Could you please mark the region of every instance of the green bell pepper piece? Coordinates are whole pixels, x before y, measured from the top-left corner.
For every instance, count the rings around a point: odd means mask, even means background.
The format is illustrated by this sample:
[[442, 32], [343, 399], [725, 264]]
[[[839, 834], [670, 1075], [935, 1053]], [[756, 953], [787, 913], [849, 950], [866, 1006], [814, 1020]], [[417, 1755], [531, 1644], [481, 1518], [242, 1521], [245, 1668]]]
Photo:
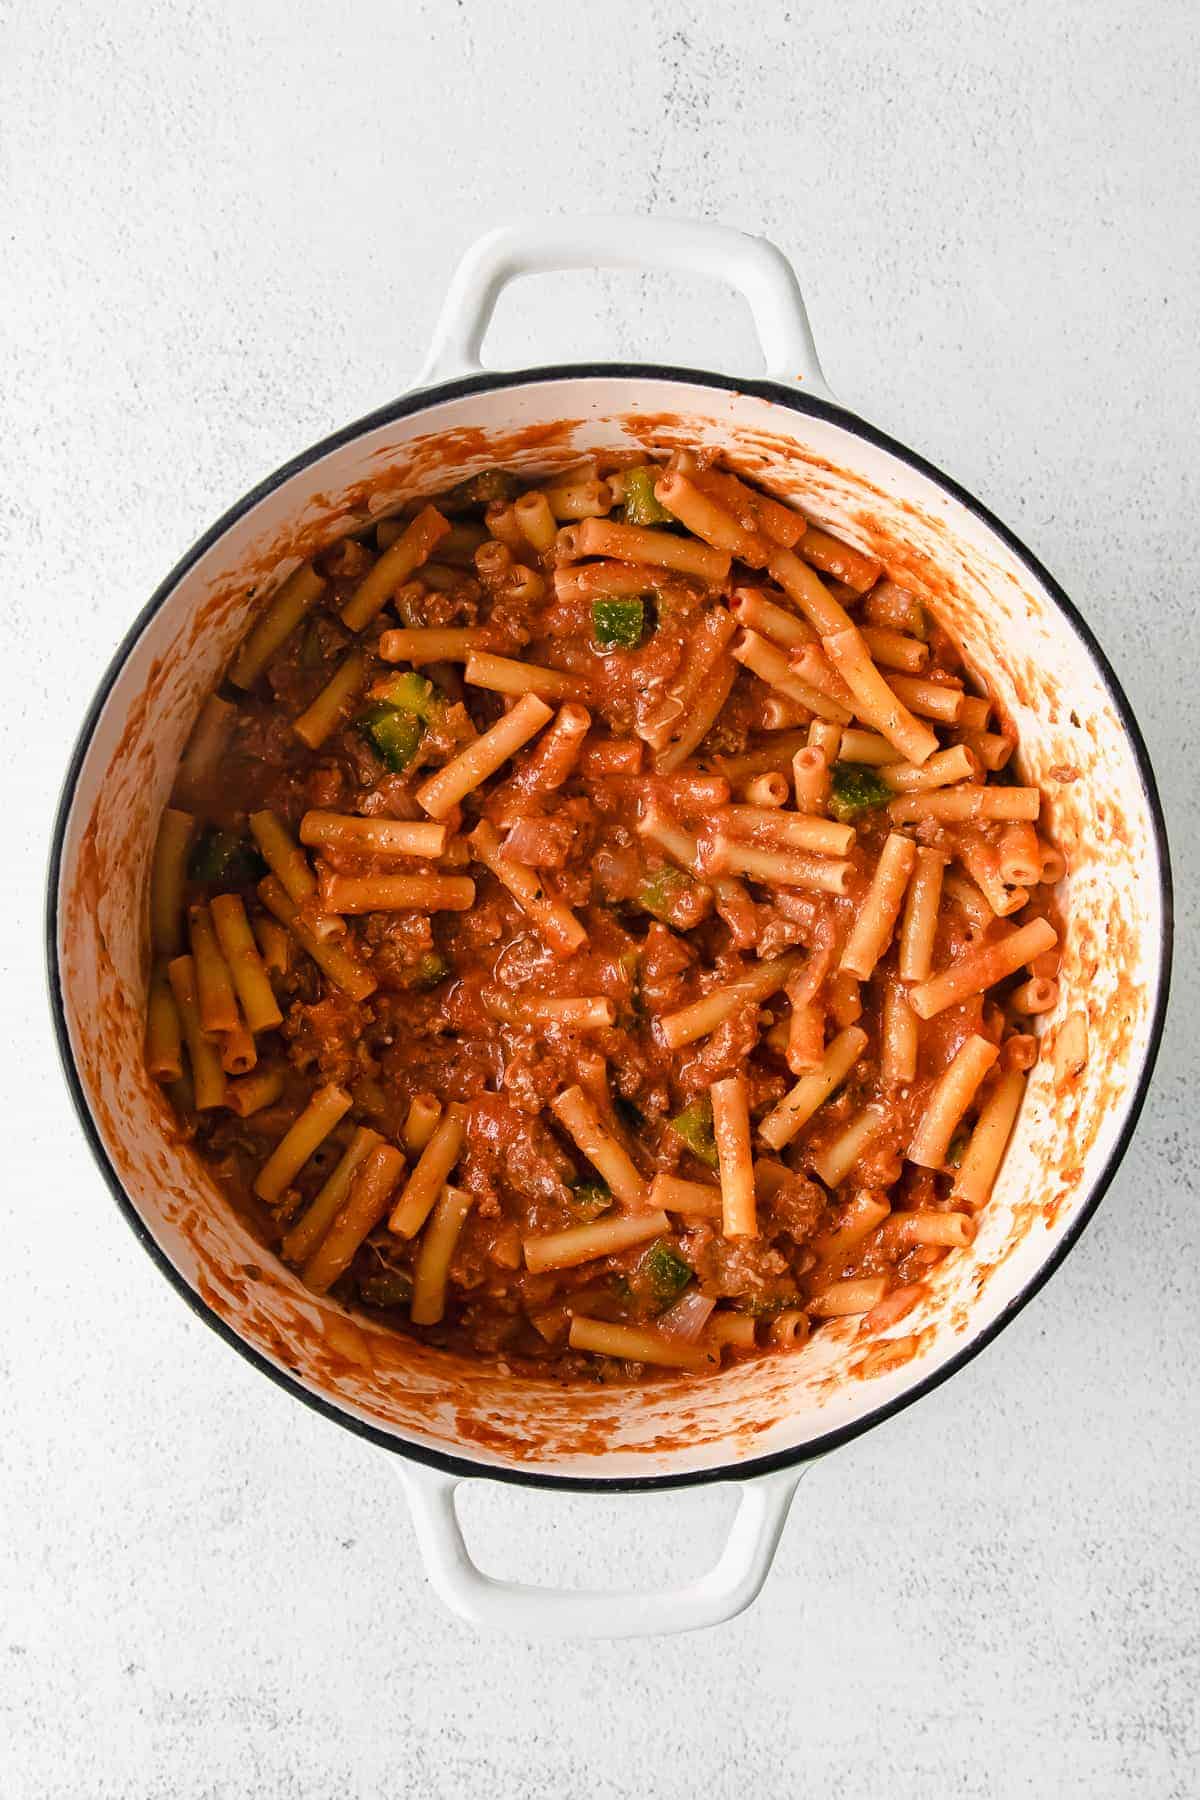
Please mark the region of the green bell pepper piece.
[[247, 885], [261, 878], [266, 871], [266, 865], [253, 844], [236, 832], [209, 826], [203, 831], [193, 847], [189, 858], [188, 872], [191, 879], [208, 884]]
[[660, 1239], [650, 1245], [636, 1265], [633, 1282], [635, 1289], [640, 1289], [658, 1310], [665, 1310], [677, 1299], [692, 1277], [693, 1271], [668, 1240]]
[[653, 526], [676, 523], [675, 516], [655, 497], [654, 488], [665, 472], [661, 466], [650, 464], [627, 470], [624, 477], [624, 523], [637, 526]]
[[445, 710], [445, 698], [433, 682], [411, 670], [396, 676], [376, 690], [375, 699], [400, 710], [411, 713], [425, 724], [435, 723]]
[[671, 866], [666, 866], [657, 871], [642, 884], [637, 893], [637, 902], [642, 909], [661, 921], [669, 924], [672, 905], [684, 892], [692, 890], [693, 883], [685, 873]]
[[613, 1204], [612, 1193], [605, 1184], [584, 1180], [573, 1185], [568, 1203], [569, 1212], [581, 1222], [590, 1222], [608, 1210]]
[[895, 796], [874, 768], [862, 764], [836, 762], [832, 770], [830, 812], [839, 822], [850, 822], [864, 812], [884, 806]]
[[357, 727], [390, 771], [402, 774], [410, 765], [418, 752], [425, 728], [419, 718], [384, 701], [377, 701], [370, 706], [354, 721]]
[[716, 1169], [718, 1160], [714, 1134], [711, 1102], [706, 1096], [693, 1101], [679, 1114], [669, 1121], [671, 1128], [684, 1142], [692, 1153], [707, 1166]]
[[601, 649], [625, 648], [634, 649], [640, 644], [645, 628], [645, 604], [642, 598], [595, 600], [592, 607], [594, 640]]

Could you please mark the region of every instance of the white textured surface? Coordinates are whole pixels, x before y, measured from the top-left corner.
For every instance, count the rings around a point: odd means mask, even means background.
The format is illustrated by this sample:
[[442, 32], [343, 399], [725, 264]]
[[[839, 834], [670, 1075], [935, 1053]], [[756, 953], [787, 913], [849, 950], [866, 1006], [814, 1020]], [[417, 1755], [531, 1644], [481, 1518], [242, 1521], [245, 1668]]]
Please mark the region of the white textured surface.
[[[3, 749], [10, 823], [3, 872], [5, 1170], [0, 1360], [0, 1786], [6, 1800], [257, 1796], [775, 1794], [1183, 1796], [1196, 1789], [1200, 1624], [1198, 1537], [1196, 981], [1196, 425], [1200, 30], [1188, 0], [1049, 7], [813, 0], [803, 8], [613, 0], [602, 8], [428, 4], [11, 5], [0, 3], [4, 327], [0, 342]], [[1180, 972], [1161, 1067], [1138, 1140], [1097, 1220], [1050, 1288], [979, 1362], [919, 1407], [815, 1469], [804, 1484], [763, 1601], [737, 1625], [686, 1641], [557, 1649], [476, 1637], [440, 1612], [427, 1590], [387, 1460], [279, 1394], [188, 1314], [135, 1245], [83, 1150], [53, 1061], [38, 966], [41, 870], [50, 811], [72, 735], [110, 650], [163, 572], [219, 509], [311, 438], [391, 397], [418, 359], [457, 251], [496, 216], [572, 208], [711, 216], [767, 233], [799, 262], [830, 381], [849, 402], [959, 475], [1030, 541], [1079, 602], [1122, 672], [1164, 782], [1181, 892]], [[728, 295], [656, 279], [572, 276], [530, 282], [505, 298], [489, 350], [497, 363], [609, 354], [753, 370], [749, 321]], [[505, 1572], [596, 1581], [681, 1574], [711, 1554], [730, 1502], [717, 1494], [605, 1503], [478, 1488], [465, 1505], [481, 1557]]]

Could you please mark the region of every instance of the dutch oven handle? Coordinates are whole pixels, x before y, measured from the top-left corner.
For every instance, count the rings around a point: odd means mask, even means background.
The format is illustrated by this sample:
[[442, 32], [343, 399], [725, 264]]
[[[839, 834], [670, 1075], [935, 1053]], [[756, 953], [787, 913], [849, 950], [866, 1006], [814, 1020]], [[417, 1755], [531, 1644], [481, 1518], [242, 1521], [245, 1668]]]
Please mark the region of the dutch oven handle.
[[785, 383], [799, 382], [822, 398], [831, 398], [822, 373], [803, 299], [793, 267], [779, 249], [768, 241], [716, 223], [635, 216], [588, 216], [521, 220], [490, 230], [467, 251], [456, 269], [435, 328], [430, 349], [415, 386], [429, 386], [481, 370], [480, 350], [498, 298], [509, 283], [525, 275], [582, 268], [656, 268], [694, 274], [727, 283], [742, 294], [750, 307], [769, 379]]
[[709, 1571], [686, 1586], [641, 1593], [637, 1589], [539, 1588], [485, 1574], [470, 1557], [453, 1497], [462, 1478], [416, 1463], [402, 1463], [401, 1472], [428, 1578], [448, 1607], [471, 1623], [534, 1638], [645, 1638], [714, 1626], [745, 1611], [769, 1574], [802, 1469], [783, 1469], [739, 1482], [738, 1506], [723, 1549]]
[[405, 1463], [401, 1470], [429, 1580], [445, 1604], [469, 1623], [508, 1631], [528, 1638], [593, 1639], [675, 1634], [718, 1624], [742, 1612], [757, 1596], [769, 1572], [802, 1469], [789, 1469], [747, 1479], [740, 1487], [739, 1503], [720, 1557], [704, 1575], [686, 1586], [661, 1591], [556, 1589], [500, 1580], [480, 1570], [471, 1557], [456, 1513], [455, 1493], [461, 1479], [419, 1464]]

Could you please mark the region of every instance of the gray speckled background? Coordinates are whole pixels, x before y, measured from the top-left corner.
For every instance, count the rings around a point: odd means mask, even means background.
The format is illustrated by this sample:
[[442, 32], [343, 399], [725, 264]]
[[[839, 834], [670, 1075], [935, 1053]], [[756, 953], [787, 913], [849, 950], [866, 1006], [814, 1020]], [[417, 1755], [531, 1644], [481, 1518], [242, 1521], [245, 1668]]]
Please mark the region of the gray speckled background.
[[[2, 884], [4, 1164], [0, 1357], [0, 1790], [7, 1800], [265, 1796], [734, 1794], [1182, 1796], [1196, 1791], [1200, 1641], [1196, 971], [1196, 412], [1200, 143], [1194, 86], [1200, 34], [1191, 0], [1059, 4], [854, 0], [691, 7], [623, 0], [596, 7], [459, 4], [0, 3], [2, 269], [0, 523], [7, 842]], [[1098, 1218], [1055, 1282], [983, 1359], [919, 1407], [820, 1466], [803, 1485], [764, 1599], [736, 1626], [683, 1641], [556, 1648], [478, 1637], [442, 1613], [425, 1586], [395, 1474], [384, 1458], [272, 1389], [187, 1313], [131, 1239], [82, 1149], [49, 1048], [36, 947], [47, 818], [70, 740], [105, 659], [151, 587], [204, 525], [261, 474], [317, 435], [393, 395], [418, 359], [456, 254], [476, 231], [506, 213], [573, 208], [712, 216], [772, 235], [799, 263], [831, 383], [848, 402], [961, 476], [1034, 546], [1077, 599], [1123, 674], [1164, 782], [1180, 881], [1180, 968], [1161, 1067], [1138, 1140]], [[729, 294], [667, 280], [576, 276], [530, 282], [506, 295], [488, 352], [496, 363], [638, 353], [746, 372], [757, 366], [746, 315]], [[717, 1493], [633, 1503], [550, 1499], [480, 1487], [464, 1508], [480, 1556], [505, 1572], [595, 1581], [679, 1575], [712, 1554], [729, 1502]]]

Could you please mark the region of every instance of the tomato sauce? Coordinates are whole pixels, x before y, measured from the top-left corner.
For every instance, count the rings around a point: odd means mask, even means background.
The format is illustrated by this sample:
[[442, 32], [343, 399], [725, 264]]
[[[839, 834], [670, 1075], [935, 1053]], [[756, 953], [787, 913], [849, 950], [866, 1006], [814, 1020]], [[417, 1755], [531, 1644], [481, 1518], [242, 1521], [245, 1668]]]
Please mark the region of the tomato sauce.
[[[968, 1244], [976, 1209], [955, 1197], [955, 1175], [973, 1127], [1005, 1070], [1037, 1048], [1012, 999], [1027, 977], [1016, 972], [919, 1020], [912, 1069], [898, 1080], [881, 1057], [884, 995], [897, 982], [899, 918], [867, 978], [837, 972], [890, 836], [936, 852], [957, 885], [941, 892], [931, 970], [952, 969], [1032, 920], [1053, 917], [1048, 884], [1023, 895], [1001, 882], [998, 914], [966, 872], [996, 863], [1005, 823], [894, 817], [879, 765], [851, 776], [830, 756], [832, 791], [816, 813], [854, 826], [842, 893], [715, 872], [730, 830], [727, 807], [753, 804], [739, 759], [758, 758], [791, 780], [791, 742], [813, 715], [793, 701], [791, 730], [780, 729], [780, 693], [739, 661], [722, 658], [729, 691], [689, 756], [665, 770], [657, 723], [673, 693], [684, 693], [700, 626], [748, 584], [800, 618], [793, 599], [758, 568], [735, 563], [721, 582], [647, 565], [643, 593], [606, 602], [574, 594], [562, 571], [597, 565], [565, 554], [572, 501], [558, 493], [555, 537], [541, 548], [513, 531], [515, 481], [500, 474], [433, 500], [449, 527], [439, 549], [394, 585], [383, 608], [358, 632], [341, 619], [347, 605], [418, 508], [315, 556], [319, 594], [249, 686], [224, 682], [220, 749], [200, 766], [185, 756], [172, 806], [191, 820], [182, 910], [236, 893], [255, 927], [265, 921], [264, 864], [249, 820], [269, 811], [297, 842], [313, 812], [365, 820], [424, 821], [421, 785], [512, 711], [513, 695], [471, 682], [464, 657], [385, 661], [386, 635], [399, 630], [469, 630], [476, 650], [567, 677], [571, 697], [546, 703], [586, 709], [586, 733], [560, 780], [531, 741], [449, 811], [443, 854], [397, 858], [329, 843], [304, 852], [316, 890], [300, 903], [300, 920], [350, 951], [375, 985], [354, 1000], [293, 939], [285, 966], [269, 969], [282, 1023], [255, 1036], [256, 1071], [278, 1071], [278, 1094], [243, 1118], [227, 1104], [200, 1107], [188, 1073], [170, 1084], [172, 1099], [217, 1183], [268, 1249], [279, 1252], [363, 1126], [418, 1164], [413, 1104], [466, 1109], [452, 1186], [470, 1200], [451, 1248], [436, 1322], [410, 1317], [425, 1233], [399, 1235], [386, 1214], [369, 1228], [332, 1286], [334, 1296], [430, 1343], [578, 1380], [645, 1379], [669, 1363], [573, 1346], [573, 1320], [628, 1327], [719, 1362], [779, 1340], [799, 1343], [828, 1316], [896, 1319], [934, 1263], [957, 1249], [927, 1226], [934, 1214], [963, 1220]], [[566, 1267], [531, 1268], [529, 1243], [626, 1213], [554, 1111], [562, 1093], [579, 1088], [648, 1187], [656, 1175], [723, 1188], [711, 1134], [711, 1088], [741, 1077], [754, 1136], [756, 1231], [727, 1234], [719, 1200], [703, 1215], [668, 1211], [667, 1227], [634, 1246]], [[789, 1015], [799, 1003], [816, 1007], [824, 1045], [854, 1025], [867, 1040], [846, 1077], [782, 1145], [758, 1135], [805, 1074], [789, 1044]], [[384, 909], [338, 918], [321, 903], [339, 876], [469, 876], [474, 896], [465, 910]], [[980, 1040], [1000, 1053], [962, 1111], [946, 1155], [931, 1168], [906, 1155], [951, 1063]], [[270, 1204], [255, 1196], [255, 1176], [319, 1089], [334, 1083], [350, 1108]], [[471, 836], [481, 820], [586, 936], [570, 955], [551, 944], [526, 905], [478, 859]], [[712, 1028], [672, 1048], [663, 1021], [777, 958], [792, 957], [788, 983], [732, 1005]], [[350, 656], [363, 657], [358, 689], [315, 748], [295, 730]], [[968, 691], [954, 643], [913, 602], [924, 680]], [[607, 468], [578, 477], [610, 493], [603, 517], [632, 524], [639, 471]], [[601, 1026], [521, 1020], [522, 1008], [584, 997], [608, 1003]], [[820, 1172], [863, 1109], [874, 1109], [873, 1134], [835, 1181]], [[868, 621], [870, 593], [824, 581], [856, 626]], [[992, 771], [970, 756], [974, 784], [1011, 785], [1011, 741]], [[939, 750], [972, 743], [967, 731], [937, 723]], [[646, 825], [652, 815], [691, 846], [683, 853]], [[705, 705], [705, 689], [687, 696], [677, 731]], [[828, 972], [796, 1000], [813, 958]], [[649, 528], [692, 541], [668, 515]], [[853, 1237], [865, 1201], [880, 1221]], [[725, 1337], [716, 1326], [728, 1314], [750, 1325]], [[914, 1236], [894, 1228], [905, 1214], [926, 1222]], [[774, 850], [771, 824], [749, 836]], [[751, 499], [740, 523], [762, 530]], [[416, 677], [395, 706], [397, 675]]]

